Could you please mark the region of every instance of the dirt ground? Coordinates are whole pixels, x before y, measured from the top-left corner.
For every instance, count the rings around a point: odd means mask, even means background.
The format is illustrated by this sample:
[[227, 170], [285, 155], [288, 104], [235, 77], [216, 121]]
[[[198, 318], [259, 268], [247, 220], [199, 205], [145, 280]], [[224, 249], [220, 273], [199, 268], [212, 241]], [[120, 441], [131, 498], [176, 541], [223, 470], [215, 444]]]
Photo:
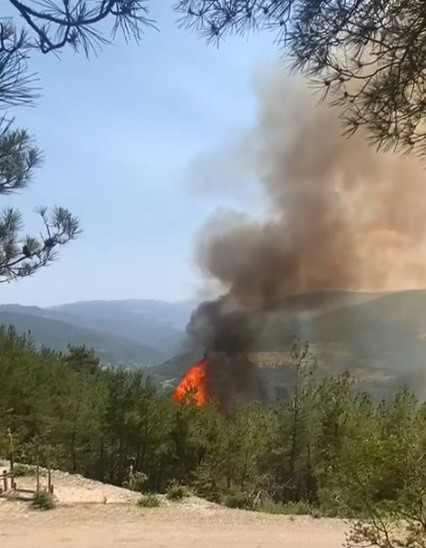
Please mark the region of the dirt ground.
[[143, 509], [127, 504], [84, 504], [67, 507], [63, 506], [48, 512], [29, 510], [28, 505], [14, 502], [0, 503], [0, 547], [5, 548], [37, 548], [58, 547], [81, 548], [104, 548], [137, 546], [155, 548], [171, 547], [188, 548], [246, 547], [261, 548], [340, 548], [345, 544], [344, 524], [336, 520], [326, 520], [301, 517], [290, 518], [222, 508], [204, 507], [188, 507], [180, 504], [156, 509]]
[[[224, 547], [243, 548], [340, 548], [344, 546], [345, 536], [345, 524], [339, 520], [281, 516], [228, 509], [195, 497], [190, 497], [179, 503], [170, 503], [162, 496], [163, 507], [151, 509], [137, 507], [136, 502], [140, 495], [134, 492], [55, 470], [52, 476], [58, 508], [45, 512], [31, 509], [29, 503], [0, 498], [0, 548], [86, 548], [139, 547], [220, 548]], [[34, 489], [35, 476], [17, 478], [18, 487]], [[47, 476], [43, 473], [41, 487], [47, 487]]]

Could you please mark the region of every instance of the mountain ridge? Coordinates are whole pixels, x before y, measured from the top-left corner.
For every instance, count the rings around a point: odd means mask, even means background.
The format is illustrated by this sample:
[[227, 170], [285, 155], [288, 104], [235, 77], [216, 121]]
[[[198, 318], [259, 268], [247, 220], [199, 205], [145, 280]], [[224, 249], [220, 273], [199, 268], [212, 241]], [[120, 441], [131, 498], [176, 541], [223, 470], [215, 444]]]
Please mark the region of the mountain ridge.
[[[21, 332], [30, 330], [37, 345], [46, 345], [58, 350], [64, 350], [69, 342], [76, 343], [81, 342], [93, 347], [103, 361], [114, 364], [132, 361], [133, 365], [153, 365], [161, 362], [175, 354], [184, 336], [186, 324], [194, 306], [194, 301], [185, 301], [174, 303], [156, 300], [131, 299], [108, 301], [84, 301], [43, 308], [43, 307], [8, 304], [0, 305], [0, 322], [7, 325], [17, 323], [17, 330]], [[59, 323], [47, 325], [46, 321], [40, 325], [45, 320]], [[75, 328], [80, 329], [78, 336]]]
[[129, 339], [95, 329], [81, 328], [72, 324], [59, 320], [15, 312], [4, 312], [0, 311], [0, 323], [7, 326], [13, 325], [18, 333], [30, 333], [37, 347], [43, 346], [60, 351], [66, 351], [69, 345], [84, 345], [95, 350], [102, 363], [109, 365], [148, 366], [158, 363], [164, 359], [164, 354], [154, 348], [144, 345], [140, 345]]
[[[253, 355], [264, 372], [267, 384], [279, 386], [288, 383], [288, 368], [290, 361], [290, 349], [295, 336], [309, 341], [312, 351], [321, 367], [332, 372], [350, 371], [364, 382], [369, 384], [375, 394], [382, 395], [400, 384], [410, 384], [422, 398], [426, 396], [426, 289], [393, 292], [361, 294], [341, 293], [308, 294], [291, 297], [290, 304], [283, 301], [283, 306], [267, 314], [252, 315], [252, 327], [259, 334]], [[190, 363], [202, 356], [203, 348], [197, 348], [154, 367], [152, 371], [164, 379], [179, 378]], [[270, 363], [260, 361], [269, 354], [275, 354]]]
[[[280, 355], [283, 367], [288, 369], [288, 351], [295, 335], [310, 342], [312, 350], [321, 366], [331, 371], [348, 370], [380, 388], [380, 384], [389, 386], [398, 382], [407, 382], [426, 394], [426, 289], [381, 293], [336, 291], [292, 296], [276, 309], [264, 316], [253, 314], [253, 324], [259, 335], [255, 353], [262, 369], [269, 372]], [[150, 365], [152, 373], [162, 379], [175, 382], [192, 360], [201, 356], [204, 349], [184, 350], [185, 329], [196, 302], [190, 301], [171, 303], [164, 301], [129, 299], [124, 301], [85, 301], [46, 308], [15, 305], [0, 305], [0, 322], [8, 324], [17, 321], [21, 331], [30, 326], [37, 343], [64, 348], [69, 343], [85, 343], [94, 348], [104, 362]], [[267, 382], [280, 384], [281, 372], [277, 369]], [[283, 372], [282, 377], [288, 383], [288, 374]], [[47, 321], [62, 322], [55, 326]], [[26, 323], [22, 319], [22, 314], [27, 316]]]

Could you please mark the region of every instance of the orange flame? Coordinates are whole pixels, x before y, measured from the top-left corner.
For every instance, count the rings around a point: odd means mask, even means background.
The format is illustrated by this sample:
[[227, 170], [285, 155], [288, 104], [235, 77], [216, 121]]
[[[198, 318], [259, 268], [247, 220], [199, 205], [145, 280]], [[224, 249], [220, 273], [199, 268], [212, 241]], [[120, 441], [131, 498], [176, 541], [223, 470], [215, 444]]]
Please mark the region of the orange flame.
[[196, 405], [201, 406], [205, 405], [207, 400], [206, 373], [206, 368], [207, 360], [204, 359], [192, 365], [187, 369], [182, 379], [173, 392], [172, 397], [177, 402], [183, 401], [187, 398], [192, 400]]

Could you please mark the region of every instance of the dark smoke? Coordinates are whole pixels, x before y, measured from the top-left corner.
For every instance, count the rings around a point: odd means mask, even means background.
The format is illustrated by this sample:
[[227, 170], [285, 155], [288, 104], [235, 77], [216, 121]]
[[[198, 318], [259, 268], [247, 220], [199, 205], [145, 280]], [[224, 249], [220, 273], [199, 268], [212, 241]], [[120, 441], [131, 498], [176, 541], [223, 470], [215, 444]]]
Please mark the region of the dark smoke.
[[200, 352], [205, 349], [207, 360], [206, 380], [209, 394], [215, 395], [223, 409], [227, 409], [233, 403], [237, 401], [251, 401], [257, 399], [266, 399], [266, 393], [256, 365], [249, 360], [248, 353], [255, 348], [256, 340], [255, 317], [231, 303], [230, 298], [224, 297], [214, 301], [202, 303], [193, 314], [189, 323], [187, 331], [193, 343]]
[[[338, 111], [327, 106], [316, 106], [315, 100], [298, 84], [275, 74], [257, 89], [257, 124], [236, 148], [235, 162], [245, 161], [244, 170], [232, 165], [229, 172], [247, 172], [248, 179], [256, 179], [262, 187], [269, 207], [269, 217], [262, 221], [246, 218], [237, 213], [231, 216], [218, 215], [207, 224], [199, 239], [196, 256], [206, 281], [220, 282], [224, 296], [214, 302], [203, 304], [193, 315], [188, 330], [193, 339], [213, 352], [248, 353], [254, 345], [260, 327], [252, 324], [250, 318], [275, 309], [289, 296], [305, 293], [336, 290], [367, 291], [385, 291], [426, 286], [426, 184], [424, 167], [416, 158], [402, 158], [390, 153], [377, 153], [367, 142], [361, 131], [350, 139], [343, 137]], [[244, 368], [239, 371], [238, 382], [244, 384]], [[220, 157], [210, 160], [220, 163]]]
[[312, 98], [283, 78], [276, 78], [258, 92], [258, 123], [250, 136], [246, 161], [252, 165], [253, 175], [261, 184], [270, 207], [270, 218], [261, 223], [236, 214], [233, 220], [219, 216], [209, 222], [199, 240], [197, 261], [206, 277], [218, 280], [236, 302], [244, 307], [268, 310], [290, 295], [327, 290], [362, 290], [379, 291], [426, 286], [426, 263], [424, 259], [426, 227], [426, 184], [424, 167], [418, 160], [377, 153], [365, 140], [361, 132], [350, 139], [343, 138], [337, 111], [326, 106], [316, 107]]
[[253, 349], [256, 339], [255, 333], [250, 321], [250, 317], [246, 311], [229, 306], [229, 300], [223, 297], [214, 301], [202, 303], [193, 315], [188, 326], [187, 331], [190, 336], [209, 353], [214, 352], [221, 353], [234, 354], [248, 352]]

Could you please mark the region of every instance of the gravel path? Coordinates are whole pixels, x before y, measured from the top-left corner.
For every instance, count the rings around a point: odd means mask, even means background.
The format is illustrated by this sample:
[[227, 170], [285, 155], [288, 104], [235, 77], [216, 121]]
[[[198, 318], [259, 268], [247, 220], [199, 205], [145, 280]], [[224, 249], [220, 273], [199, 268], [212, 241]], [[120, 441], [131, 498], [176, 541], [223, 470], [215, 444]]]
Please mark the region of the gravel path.
[[[343, 548], [345, 539], [345, 524], [340, 520], [282, 516], [228, 509], [192, 496], [179, 503], [169, 504], [163, 497], [163, 506], [155, 509], [140, 508], [135, 504], [140, 495], [131, 491], [61, 472], [55, 471], [52, 476], [56, 497], [59, 503], [57, 509], [47, 512], [32, 510], [28, 503], [0, 498], [0, 548], [108, 548], [136, 546], [154, 548], [174, 547], [185, 548], [219, 548], [224, 547], [247, 548]], [[35, 488], [35, 477], [17, 478], [18, 487]], [[47, 486], [47, 478], [42, 476], [41, 487]]]
[[0, 547], [5, 548], [40, 548], [55, 547], [84, 548], [104, 548], [136, 546], [154, 548], [172, 547], [187, 548], [215, 548], [219, 547], [248, 548], [340, 548], [345, 544], [344, 524], [337, 520], [328, 520], [299, 517], [276, 516], [215, 507], [179, 504], [155, 509], [143, 509], [127, 504], [104, 504], [64, 506], [49, 512], [30, 511], [27, 505], [7, 502], [0, 504]]

